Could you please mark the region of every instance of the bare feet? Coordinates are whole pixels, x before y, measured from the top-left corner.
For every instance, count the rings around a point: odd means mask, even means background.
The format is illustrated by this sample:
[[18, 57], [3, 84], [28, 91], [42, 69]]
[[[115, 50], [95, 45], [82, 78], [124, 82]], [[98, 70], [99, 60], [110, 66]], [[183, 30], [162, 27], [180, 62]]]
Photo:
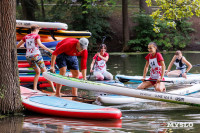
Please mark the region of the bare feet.
[[183, 73], [182, 76], [183, 78], [187, 79], [187, 77], [186, 73]]
[[61, 97], [61, 95], [59, 94], [55, 94], [56, 97]]
[[77, 100], [78, 98], [78, 96], [74, 96], [73, 95], [72, 100]]
[[53, 87], [53, 92], [56, 93], [55, 87], [54, 89]]

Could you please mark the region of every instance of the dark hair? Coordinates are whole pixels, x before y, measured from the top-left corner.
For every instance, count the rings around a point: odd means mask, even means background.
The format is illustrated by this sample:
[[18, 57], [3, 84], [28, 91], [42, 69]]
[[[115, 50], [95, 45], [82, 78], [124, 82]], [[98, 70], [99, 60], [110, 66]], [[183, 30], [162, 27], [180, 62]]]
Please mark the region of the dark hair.
[[154, 45], [152, 46], [156, 47], [156, 52], [160, 52], [159, 51], [157, 44], [155, 42], [151, 42], [147, 45], [149, 46], [150, 45]]
[[103, 47], [107, 50], [107, 48], [106, 44], [101, 44], [100, 47], [101, 50]]
[[32, 30], [30, 31], [33, 31], [37, 29], [39, 29], [41, 28], [37, 25], [32, 25], [30, 29]]

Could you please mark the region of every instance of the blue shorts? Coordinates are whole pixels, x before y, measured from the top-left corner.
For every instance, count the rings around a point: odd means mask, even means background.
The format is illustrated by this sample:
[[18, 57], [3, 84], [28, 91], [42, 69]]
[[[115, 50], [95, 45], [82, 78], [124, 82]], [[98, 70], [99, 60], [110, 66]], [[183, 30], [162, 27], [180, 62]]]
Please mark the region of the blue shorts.
[[56, 63], [59, 68], [59, 69], [63, 67], [67, 67], [68, 70], [71, 70], [69, 69], [74, 70], [79, 70], [79, 66], [78, 63], [79, 65], [78, 61], [77, 56], [69, 56], [64, 53], [60, 54], [59, 54], [56, 59]]

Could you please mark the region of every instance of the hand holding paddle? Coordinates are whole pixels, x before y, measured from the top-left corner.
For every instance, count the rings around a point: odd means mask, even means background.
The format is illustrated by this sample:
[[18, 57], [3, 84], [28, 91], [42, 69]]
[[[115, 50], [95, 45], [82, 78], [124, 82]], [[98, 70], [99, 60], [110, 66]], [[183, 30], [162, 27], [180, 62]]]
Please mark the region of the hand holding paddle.
[[[149, 80], [142, 78], [144, 79], [126, 79], [119, 77], [118, 76], [119, 81], [123, 83], [125, 82], [129, 82], [130, 80], [139, 81], [145, 82], [146, 81], [158, 81], [156, 80]], [[160, 82], [174, 83], [174, 81], [166, 81], [160, 80]]]

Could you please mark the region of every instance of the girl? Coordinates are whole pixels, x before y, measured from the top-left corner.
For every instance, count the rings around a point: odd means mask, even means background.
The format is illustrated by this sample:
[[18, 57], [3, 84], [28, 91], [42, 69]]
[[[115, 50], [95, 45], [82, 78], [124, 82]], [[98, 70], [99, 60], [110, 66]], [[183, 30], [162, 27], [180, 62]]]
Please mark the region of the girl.
[[[138, 86], [138, 89], [143, 89], [148, 88], [152, 86], [154, 86], [156, 91], [158, 91], [162, 92], [166, 90], [165, 88], [165, 84], [163, 82], [159, 82], [165, 79], [164, 78], [165, 66], [164, 60], [162, 56], [158, 51], [157, 53], [158, 49], [156, 43], [152, 42], [151, 41], [148, 45], [148, 49], [149, 53], [145, 58], [146, 60], [146, 64], [144, 68], [143, 75], [142, 83]], [[150, 77], [151, 78], [147, 79], [152, 81], [145, 81], [146, 75], [146, 73], [147, 75], [149, 64], [151, 68], [150, 71]]]
[[[99, 54], [98, 52], [93, 58], [93, 60], [90, 67], [90, 72], [93, 72], [94, 76], [95, 76], [96, 80], [102, 80], [106, 79], [107, 80], [111, 80], [113, 79], [113, 75], [109, 72], [106, 69], [106, 62], [107, 62], [109, 58], [109, 54], [106, 52], [107, 48], [105, 44], [103, 44], [100, 46], [101, 50]], [[93, 67], [94, 65], [94, 69], [93, 71]]]
[[[36, 90], [37, 90], [37, 85], [40, 74], [40, 68], [42, 72], [46, 71], [46, 68], [42, 57], [39, 48], [39, 46], [45, 50], [50, 51], [48, 52], [53, 53], [53, 51], [44, 46], [41, 42], [40, 37], [38, 34], [40, 27], [38, 25], [34, 25], [32, 26], [31, 27], [31, 33], [27, 35], [18, 43], [17, 48], [19, 48], [22, 44], [26, 43], [26, 57], [27, 61], [30, 65], [35, 71], [36, 74], [34, 78], [34, 82], [33, 89]], [[52, 82], [47, 80], [48, 82], [51, 86], [54, 92], [56, 91], [54, 86]]]
[[[191, 63], [187, 61], [185, 57], [183, 55], [182, 57], [182, 52], [179, 50], [177, 51], [176, 52], [170, 63], [166, 72], [166, 75], [169, 77], [182, 77], [187, 78], [186, 75], [188, 71], [189, 73], [189, 71], [192, 67]], [[171, 68], [173, 64], [176, 66], [176, 70], [170, 71]]]

